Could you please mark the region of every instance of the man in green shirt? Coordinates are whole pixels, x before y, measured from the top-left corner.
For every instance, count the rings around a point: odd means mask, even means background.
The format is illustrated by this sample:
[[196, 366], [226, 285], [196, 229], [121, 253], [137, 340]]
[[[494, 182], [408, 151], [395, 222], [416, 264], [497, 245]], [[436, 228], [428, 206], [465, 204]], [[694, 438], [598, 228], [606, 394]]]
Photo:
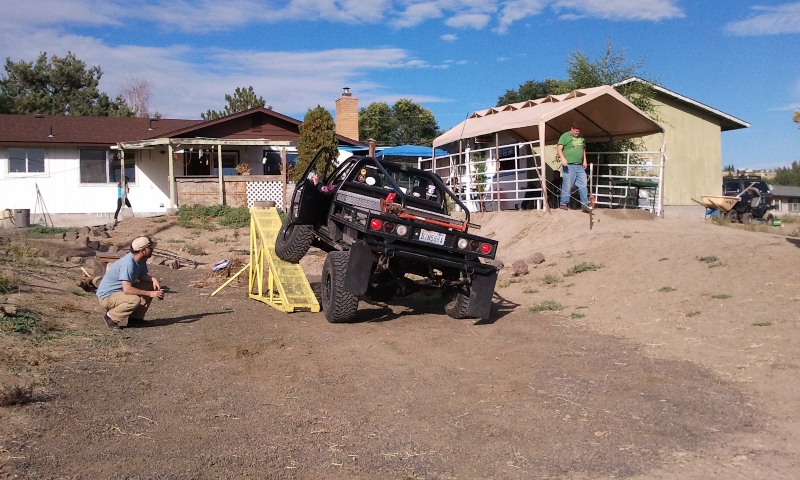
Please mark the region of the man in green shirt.
[[573, 186], [577, 187], [579, 193], [582, 211], [588, 213], [592, 211], [588, 199], [586, 170], [587, 164], [585, 146], [585, 139], [580, 135], [580, 124], [573, 123], [570, 130], [561, 135], [558, 142], [557, 149], [563, 172], [562, 177], [562, 185], [559, 209], [568, 210], [569, 197]]

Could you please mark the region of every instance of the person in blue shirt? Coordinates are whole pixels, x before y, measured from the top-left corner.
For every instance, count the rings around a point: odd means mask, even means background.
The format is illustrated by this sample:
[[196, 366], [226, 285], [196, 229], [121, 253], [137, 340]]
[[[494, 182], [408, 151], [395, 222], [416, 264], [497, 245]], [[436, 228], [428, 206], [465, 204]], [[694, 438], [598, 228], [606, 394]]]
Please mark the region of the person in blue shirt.
[[144, 317], [153, 298], [164, 299], [164, 293], [158, 280], [148, 273], [147, 261], [152, 255], [156, 245], [149, 237], [143, 236], [133, 240], [130, 252], [109, 266], [98, 287], [97, 296], [101, 305], [105, 308], [104, 321], [109, 328], [120, 329], [122, 325], [127, 326], [140, 326], [144, 324]]
[[116, 210], [114, 216], [114, 222], [117, 223], [118, 216], [120, 211], [123, 204], [123, 196], [124, 198], [124, 202], [127, 207], [132, 208], [132, 206], [128, 198], [128, 194], [130, 190], [128, 185], [129, 181], [129, 177], [125, 176], [123, 181], [119, 182], [117, 186], [118, 188], [118, 194], [117, 205]]

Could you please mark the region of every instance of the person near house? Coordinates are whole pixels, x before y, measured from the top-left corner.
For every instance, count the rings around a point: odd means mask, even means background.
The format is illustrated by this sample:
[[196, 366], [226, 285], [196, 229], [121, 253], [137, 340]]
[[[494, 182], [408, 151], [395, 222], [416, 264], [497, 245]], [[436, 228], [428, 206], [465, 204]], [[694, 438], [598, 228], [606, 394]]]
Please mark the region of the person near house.
[[109, 266], [97, 289], [97, 296], [102, 307], [106, 310], [104, 314], [104, 321], [109, 328], [119, 329], [124, 325], [130, 327], [143, 325], [145, 315], [153, 298], [164, 299], [164, 292], [158, 280], [148, 273], [147, 261], [152, 255], [156, 245], [149, 237], [143, 236], [132, 240], [130, 252]]
[[123, 181], [119, 182], [117, 186], [118, 193], [117, 204], [116, 210], [114, 216], [114, 222], [117, 222], [119, 213], [123, 204], [123, 199], [126, 207], [133, 208], [128, 198], [128, 194], [130, 190], [128, 185], [129, 181], [129, 177], [125, 176]]
[[589, 213], [592, 209], [589, 205], [587, 186], [587, 178], [585, 170], [587, 166], [585, 140], [581, 135], [580, 124], [573, 123], [570, 130], [561, 135], [558, 142], [557, 149], [558, 156], [563, 170], [560, 203], [560, 209], [568, 210], [569, 198], [573, 187], [577, 187], [582, 211]]

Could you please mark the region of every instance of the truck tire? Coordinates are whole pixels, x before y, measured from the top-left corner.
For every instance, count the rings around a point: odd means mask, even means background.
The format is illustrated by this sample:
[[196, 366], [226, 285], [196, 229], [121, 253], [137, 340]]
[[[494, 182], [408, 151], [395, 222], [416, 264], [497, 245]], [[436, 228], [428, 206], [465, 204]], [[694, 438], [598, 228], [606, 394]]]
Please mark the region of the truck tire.
[[455, 319], [461, 319], [468, 318], [467, 312], [469, 310], [470, 294], [468, 287], [459, 287], [457, 291], [458, 292], [453, 300], [445, 306], [445, 310], [448, 316]]
[[350, 321], [355, 317], [358, 305], [358, 297], [354, 294], [346, 291], [344, 287], [344, 280], [350, 252], [333, 251], [328, 253], [323, 267], [321, 293], [322, 306], [326, 319], [331, 323], [342, 323]]
[[292, 263], [298, 263], [309, 250], [314, 238], [314, 233], [311, 227], [307, 225], [293, 225], [287, 228], [289, 220], [285, 220], [276, 237], [275, 245], [276, 255], [283, 260]]

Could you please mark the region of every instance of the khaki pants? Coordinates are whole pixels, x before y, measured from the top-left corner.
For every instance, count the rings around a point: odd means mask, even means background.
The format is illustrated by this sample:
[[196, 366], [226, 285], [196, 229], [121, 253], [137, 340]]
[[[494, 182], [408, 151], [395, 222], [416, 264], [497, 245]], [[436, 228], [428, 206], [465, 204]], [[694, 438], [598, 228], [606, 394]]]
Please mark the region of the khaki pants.
[[[153, 298], [127, 294], [119, 291], [99, 300], [101, 305], [105, 308], [109, 317], [114, 321], [122, 325], [126, 323], [130, 317], [143, 320]], [[137, 282], [134, 286], [139, 289], [143, 290], [154, 291], [152, 283], [148, 282]]]

